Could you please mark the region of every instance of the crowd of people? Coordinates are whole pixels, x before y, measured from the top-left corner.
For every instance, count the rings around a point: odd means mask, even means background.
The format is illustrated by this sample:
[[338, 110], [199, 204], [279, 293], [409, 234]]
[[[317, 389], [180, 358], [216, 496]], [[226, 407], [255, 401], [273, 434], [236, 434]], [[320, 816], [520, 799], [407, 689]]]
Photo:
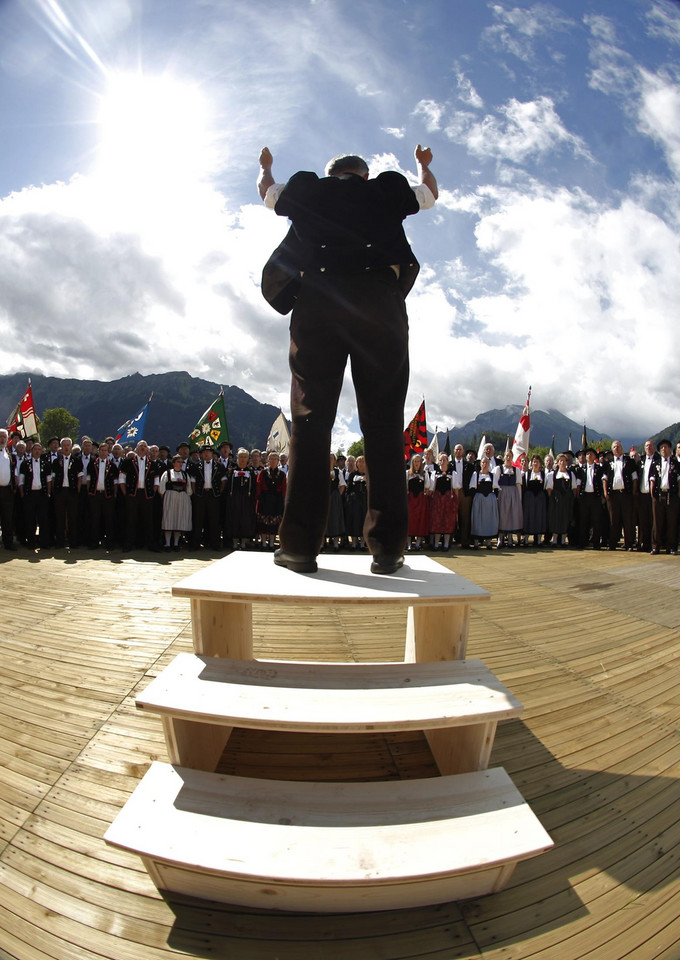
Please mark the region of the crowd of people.
[[456, 541], [463, 549], [486, 547], [541, 546], [635, 550], [656, 554], [663, 550], [670, 554], [677, 554], [680, 498], [680, 442], [673, 453], [670, 439], [662, 439], [657, 447], [651, 439], [644, 444], [644, 454], [625, 453], [619, 440], [612, 443], [611, 450], [599, 452], [592, 448], [542, 457], [522, 455], [517, 465], [510, 450], [500, 459], [490, 443], [485, 446], [478, 460], [476, 452], [456, 445], [452, 457], [440, 453], [438, 463], [430, 450], [412, 457], [407, 473], [410, 549], [420, 549], [427, 543], [435, 550], [448, 549]]
[[[285, 500], [288, 464], [286, 454], [241, 448], [234, 453], [231, 443], [193, 450], [184, 441], [175, 449], [141, 442], [126, 450], [111, 437], [98, 444], [86, 436], [76, 445], [68, 438], [51, 438], [45, 445], [0, 431], [0, 523], [4, 548], [77, 548], [163, 552], [205, 548], [217, 552], [275, 549]], [[466, 549], [543, 546], [677, 553], [680, 509], [680, 442], [673, 453], [670, 440], [646, 441], [643, 455], [626, 454], [618, 440], [604, 454], [591, 449], [521, 459], [517, 466], [509, 450], [502, 459], [488, 443], [480, 455], [458, 444], [450, 455], [427, 450], [410, 458], [405, 479], [409, 510], [409, 550], [449, 551], [455, 547]], [[364, 537], [368, 480], [363, 456], [336, 456], [329, 454], [330, 503], [324, 550], [365, 550]]]

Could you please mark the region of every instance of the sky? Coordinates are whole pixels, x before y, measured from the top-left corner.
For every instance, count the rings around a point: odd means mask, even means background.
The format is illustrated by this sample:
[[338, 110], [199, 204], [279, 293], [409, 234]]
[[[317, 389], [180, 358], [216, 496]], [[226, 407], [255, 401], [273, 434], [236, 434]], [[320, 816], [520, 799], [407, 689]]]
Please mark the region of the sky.
[[[273, 175], [281, 183], [299, 169], [322, 171], [330, 156], [355, 152], [367, 158], [372, 174], [396, 168], [416, 184], [414, 147], [430, 146], [441, 195], [435, 207], [409, 218], [404, 225], [422, 269], [409, 299], [411, 374], [405, 422], [425, 398], [429, 429], [460, 426], [482, 411], [524, 401], [531, 385], [533, 408], [553, 409], [610, 434], [647, 436], [680, 419], [680, 4], [674, 0], [491, 0], [275, 0], [0, 0], [0, 369], [5, 373], [29, 370], [51, 376], [104, 380], [177, 370], [243, 390], [289, 414], [288, 320], [269, 308], [258, 289], [262, 266], [287, 229], [286, 221], [264, 207], [256, 191], [259, 149], [267, 144], [274, 155]], [[345, 377], [333, 446], [360, 436], [350, 376]]]

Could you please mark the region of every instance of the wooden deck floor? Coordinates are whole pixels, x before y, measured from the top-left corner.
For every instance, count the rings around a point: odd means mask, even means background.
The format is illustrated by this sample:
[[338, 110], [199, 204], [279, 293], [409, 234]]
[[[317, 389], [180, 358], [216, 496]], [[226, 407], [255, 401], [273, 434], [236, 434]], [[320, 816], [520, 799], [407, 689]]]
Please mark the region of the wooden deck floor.
[[[167, 960], [175, 956], [237, 960], [447, 960], [482, 957], [486, 960], [680, 959], [680, 563], [677, 558], [630, 554], [526, 551], [456, 554], [443, 563], [491, 592], [491, 601], [473, 609], [468, 655], [481, 658], [525, 704], [525, 718], [499, 725], [492, 762], [506, 768], [557, 844], [554, 851], [519, 866], [507, 890], [486, 899], [399, 912], [336, 916], [270, 914], [198, 901], [162, 900], [137, 858], [105, 846], [101, 837], [152, 759], [166, 759], [160, 719], [135, 711], [134, 695], [179, 652], [191, 650], [188, 601], [171, 598], [170, 585], [209, 562], [192, 556], [161, 563], [144, 555], [113, 559], [77, 553], [66, 559], [47, 556], [0, 557], [0, 764], [0, 960]], [[262, 657], [339, 660], [400, 660], [405, 614], [385, 612], [366, 618], [358, 608], [278, 610], [264, 605], [255, 608], [256, 654]], [[400, 771], [424, 771], [422, 744], [408, 739], [387, 744], [385, 763]]]

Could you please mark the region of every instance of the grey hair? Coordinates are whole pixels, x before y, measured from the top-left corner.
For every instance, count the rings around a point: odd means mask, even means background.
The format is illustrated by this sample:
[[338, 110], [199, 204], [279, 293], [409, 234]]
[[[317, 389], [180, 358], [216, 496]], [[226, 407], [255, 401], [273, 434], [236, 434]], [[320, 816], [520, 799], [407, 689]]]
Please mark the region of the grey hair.
[[359, 156], [355, 155], [341, 155], [333, 158], [327, 163], [326, 172], [326, 176], [336, 176], [342, 173], [355, 173], [363, 177], [369, 174], [369, 169], [365, 160]]

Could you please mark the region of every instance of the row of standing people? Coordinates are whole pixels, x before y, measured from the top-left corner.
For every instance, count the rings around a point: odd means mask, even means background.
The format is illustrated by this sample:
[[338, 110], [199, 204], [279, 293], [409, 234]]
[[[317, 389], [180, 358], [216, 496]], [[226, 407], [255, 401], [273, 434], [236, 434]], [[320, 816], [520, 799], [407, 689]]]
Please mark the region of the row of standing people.
[[411, 546], [417, 548], [429, 539], [433, 549], [448, 548], [454, 538], [464, 548], [493, 544], [500, 548], [515, 542], [524, 546], [532, 537], [535, 545], [546, 544], [615, 549], [622, 540], [626, 550], [677, 553], [680, 504], [680, 443], [673, 455], [670, 440], [660, 440], [658, 452], [652, 440], [647, 440], [643, 457], [627, 455], [617, 440], [603, 455], [591, 448], [574, 454], [566, 452], [544, 462], [540, 456], [525, 458], [516, 466], [509, 451], [501, 461], [490, 444], [479, 462], [474, 453], [457, 446], [452, 459], [442, 453], [437, 464], [430, 453], [413, 456], [407, 474]]
[[118, 444], [93, 444], [87, 437], [77, 446], [68, 438], [51, 440], [45, 449], [35, 441], [27, 454], [23, 440], [9, 449], [6, 430], [0, 430], [0, 523], [4, 548], [15, 551], [18, 545], [61, 548], [82, 546], [130, 549], [145, 548], [155, 552], [179, 548], [181, 540], [196, 549], [202, 545], [218, 551], [258, 543], [272, 549], [282, 514], [286, 488], [286, 466], [280, 464], [278, 454], [269, 454], [266, 465], [261, 462], [260, 452], [241, 449], [233, 458], [230, 444], [222, 444], [219, 450], [206, 447], [192, 455], [187, 444], [180, 444], [174, 457], [160, 455], [165, 451], [142, 441], [126, 452]]

